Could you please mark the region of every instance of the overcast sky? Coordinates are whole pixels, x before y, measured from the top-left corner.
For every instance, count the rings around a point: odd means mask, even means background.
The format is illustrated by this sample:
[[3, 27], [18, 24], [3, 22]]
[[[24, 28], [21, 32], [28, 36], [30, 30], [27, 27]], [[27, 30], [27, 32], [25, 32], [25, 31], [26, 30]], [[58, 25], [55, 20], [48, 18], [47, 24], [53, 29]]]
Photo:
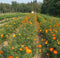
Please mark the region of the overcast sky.
[[[20, 3], [27, 3], [32, 1], [34, 0], [0, 0], [0, 3], [7, 3], [11, 4], [12, 1], [16, 1]], [[43, 2], [43, 0], [36, 0], [39, 2]]]

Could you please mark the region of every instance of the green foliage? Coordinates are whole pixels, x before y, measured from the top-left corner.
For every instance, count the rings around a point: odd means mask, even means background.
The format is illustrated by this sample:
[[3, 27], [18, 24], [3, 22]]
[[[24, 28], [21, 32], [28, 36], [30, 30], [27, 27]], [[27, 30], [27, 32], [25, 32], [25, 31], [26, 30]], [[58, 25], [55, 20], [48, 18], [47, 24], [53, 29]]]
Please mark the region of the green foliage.
[[58, 0], [51, 0], [53, 1], [49, 0], [44, 0], [42, 7], [42, 9], [41, 13], [48, 14], [56, 16], [59, 16], [60, 14], [60, 1]]
[[[60, 18], [58, 18], [46, 15], [40, 14], [39, 13], [37, 18], [38, 22], [42, 25], [40, 25], [40, 29], [43, 30], [39, 33], [43, 34], [42, 38], [43, 37], [44, 40], [45, 38], [45, 41], [41, 41], [44, 43], [42, 44], [44, 51], [44, 53], [49, 53], [49, 56], [52, 55], [52, 57], [59, 58], [60, 56], [59, 57], [60, 53], [60, 44], [58, 44], [60, 41], [60, 34], [59, 36], [60, 32], [60, 25], [59, 27], [60, 23]], [[54, 50], [57, 50], [58, 52], [58, 54], [56, 55], [54, 54]], [[56, 38], [57, 39], [53, 39], [53, 36], [51, 35], [55, 34], [54, 38], [55, 36]], [[52, 47], [54, 48], [53, 51], [50, 51], [51, 46]], [[48, 41], [48, 43], [46, 45], [45, 42]], [[46, 31], [47, 29], [47, 33]]]
[[10, 4], [4, 3], [0, 3], [0, 13], [13, 12], [30, 12], [34, 10], [34, 12], [36, 7], [36, 12], [40, 12], [42, 2], [41, 4], [36, 2], [36, 1], [29, 3], [24, 4], [26, 3], [18, 3], [15, 1], [14, 1]]

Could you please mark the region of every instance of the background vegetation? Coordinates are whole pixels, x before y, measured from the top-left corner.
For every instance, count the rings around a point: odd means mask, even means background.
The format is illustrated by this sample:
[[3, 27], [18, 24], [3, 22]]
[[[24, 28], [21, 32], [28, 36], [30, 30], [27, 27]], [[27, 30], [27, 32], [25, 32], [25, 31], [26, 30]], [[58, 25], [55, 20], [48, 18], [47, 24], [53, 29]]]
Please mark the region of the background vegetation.
[[12, 3], [11, 4], [1, 3], [0, 4], [0, 13], [13, 12], [31, 12], [33, 10], [39, 13], [47, 14], [51, 15], [58, 16], [60, 15], [60, 1], [58, 0], [51, 0], [53, 1], [49, 0], [43, 0], [43, 3], [37, 3], [37, 0], [34, 1], [30, 3], [25, 3], [27, 4], [23, 3], [17, 3], [16, 1], [12, 1]]

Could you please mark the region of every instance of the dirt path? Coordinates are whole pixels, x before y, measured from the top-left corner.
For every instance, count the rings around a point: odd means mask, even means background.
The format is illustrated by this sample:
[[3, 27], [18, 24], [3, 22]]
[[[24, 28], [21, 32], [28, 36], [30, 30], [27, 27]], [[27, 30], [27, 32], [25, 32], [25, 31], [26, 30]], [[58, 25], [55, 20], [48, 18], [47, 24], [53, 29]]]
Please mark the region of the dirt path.
[[[5, 19], [1, 21], [0, 22], [3, 22], [5, 23], [1, 23], [0, 26], [2, 26], [8, 23], [9, 22], [13, 21], [11, 20], [9, 19], [13, 19], [11, 18], [7, 19], [9, 18]], [[5, 22], [4, 21], [6, 20], [10, 20], [11, 21]], [[21, 18], [23, 17], [18, 17]]]

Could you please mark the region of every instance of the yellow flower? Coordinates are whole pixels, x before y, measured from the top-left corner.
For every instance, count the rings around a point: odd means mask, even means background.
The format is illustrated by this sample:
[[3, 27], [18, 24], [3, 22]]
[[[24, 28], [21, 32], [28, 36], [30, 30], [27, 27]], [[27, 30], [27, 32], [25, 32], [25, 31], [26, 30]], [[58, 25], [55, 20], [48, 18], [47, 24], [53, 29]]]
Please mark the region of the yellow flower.
[[36, 41], [36, 39], [33, 40]]
[[44, 31], [47, 33], [48, 33], [48, 30]]
[[15, 35], [12, 36], [15, 37]]
[[8, 42], [11, 43], [11, 41]]
[[58, 39], [57, 42], [59, 41]]
[[19, 32], [19, 37], [21, 35]]
[[21, 45], [21, 47], [24, 47], [24, 45]]
[[6, 38], [8, 38], [8, 35], [6, 35]]
[[18, 58], [18, 56], [15, 57]]
[[9, 36], [7, 35], [6, 35], [7, 37]]
[[24, 49], [21, 48], [18, 50], [22, 51]]
[[29, 39], [29, 37], [26, 38]]
[[49, 42], [47, 41], [44, 43], [47, 44]]
[[57, 33], [57, 30], [54, 31]]
[[15, 25], [15, 22], [14, 23]]
[[53, 33], [52, 31], [51, 33]]
[[29, 23], [32, 24], [32, 22]]
[[12, 49], [15, 49], [13, 46]]
[[40, 33], [42, 31], [40, 28]]

